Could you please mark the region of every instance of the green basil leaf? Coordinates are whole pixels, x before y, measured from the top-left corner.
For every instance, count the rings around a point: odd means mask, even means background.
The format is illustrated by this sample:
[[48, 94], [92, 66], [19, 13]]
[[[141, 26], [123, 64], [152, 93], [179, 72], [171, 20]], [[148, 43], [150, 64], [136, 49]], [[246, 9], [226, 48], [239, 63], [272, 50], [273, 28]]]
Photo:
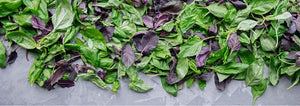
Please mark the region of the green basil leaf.
[[64, 38], [63, 39], [63, 44], [65, 44], [72, 41], [77, 34], [79, 30], [79, 27], [75, 27], [73, 26], [69, 28], [68, 28], [66, 33], [65, 34]]
[[247, 20], [245, 20], [241, 22], [240, 23], [238, 26], [238, 28], [241, 28], [238, 30], [247, 31], [255, 27], [255, 26], [259, 23], [253, 20], [249, 19]]
[[272, 56], [271, 55], [269, 66], [269, 78], [270, 84], [274, 86], [278, 84], [279, 78], [279, 73], [280, 75], [278, 68], [277, 70], [277, 66], [275, 62], [275, 58]]
[[22, 0], [1, 0], [0, 3], [0, 18], [4, 17], [12, 13], [18, 9], [21, 5], [22, 4]]
[[284, 13], [283, 13], [279, 15], [273, 16], [275, 15], [270, 15], [265, 17], [265, 20], [284, 20], [289, 18], [292, 17], [291, 13], [290, 12], [286, 12]]
[[109, 88], [106, 84], [94, 71], [90, 70], [88, 70], [88, 73], [82, 73], [78, 74], [78, 77], [83, 78], [81, 79], [89, 80], [95, 84], [97, 86], [104, 89], [107, 88]]
[[117, 80], [117, 72], [107, 72], [105, 78], [105, 82], [109, 84], [113, 84], [116, 80], [117, 82], [116, 78]]
[[51, 32], [51, 33], [47, 35], [47, 36], [38, 41], [38, 44], [37, 49], [42, 49], [40, 48], [48, 47], [52, 45], [58, 41], [62, 34], [63, 33], [57, 32]]
[[109, 0], [106, 2], [101, 2], [94, 5], [94, 6], [98, 6], [106, 9], [116, 9], [122, 4], [123, 0]]
[[243, 47], [241, 47], [238, 54], [239, 54], [239, 57], [243, 64], [244, 63], [249, 65], [253, 63], [256, 59], [252, 52], [249, 50]]
[[4, 67], [3, 68], [7, 65], [5, 65], [6, 57], [6, 49], [3, 43], [2, 44], [2, 40], [0, 40], [0, 67]]
[[115, 10], [112, 10], [111, 17], [111, 18], [113, 22], [116, 26], [121, 26], [123, 22], [122, 15], [122, 14]]
[[288, 67], [287, 68], [285, 72], [287, 75], [291, 76], [296, 72], [299, 70], [300, 70], [300, 66], [297, 66], [293, 65]]
[[178, 92], [177, 85], [176, 84], [172, 85], [167, 84], [166, 79], [165, 77], [161, 77], [161, 82], [163, 87], [166, 92], [174, 96], [177, 96], [177, 90]]
[[201, 90], [204, 90], [207, 84], [207, 82], [206, 81], [198, 80], [198, 85]]
[[55, 13], [52, 17], [52, 21], [54, 28], [54, 30], [64, 29], [70, 27], [72, 25], [74, 18], [75, 14], [72, 9], [72, 7], [69, 1], [67, 0], [58, 0], [57, 2], [56, 11]]
[[260, 39], [261, 46], [264, 51], [273, 51], [277, 48], [276, 45], [277, 44], [275, 40], [271, 37], [267, 35], [263, 35], [265, 36], [261, 36]]
[[193, 83], [195, 79], [196, 78], [192, 77], [188, 79], [187, 82], [187, 88], [189, 88]]
[[187, 57], [194, 56], [200, 53], [201, 50], [203, 45], [204, 45], [203, 40], [202, 40], [197, 36], [194, 37], [186, 42], [186, 43], [180, 46], [180, 51], [177, 56], [177, 57], [181, 58], [182, 57]]
[[163, 59], [167, 59], [167, 58], [171, 57], [171, 54], [169, 50], [170, 47], [169, 46], [166, 42], [159, 40], [157, 47], [151, 51], [151, 54], [156, 57], [159, 58]]
[[101, 50], [107, 51], [106, 50], [106, 42], [104, 37], [101, 32], [100, 32], [95, 28], [93, 26], [87, 25], [89, 26], [86, 26], [85, 30], [81, 30], [80, 32], [88, 43], [89, 46], [97, 48]]
[[208, 67], [211, 69], [217, 72], [217, 73], [226, 74], [237, 74], [245, 71], [249, 66], [248, 64], [238, 63], [231, 63], [233, 62], [226, 64], [212, 67]]
[[250, 2], [250, 6], [251, 4], [252, 6], [251, 12], [258, 15], [262, 15], [267, 13], [277, 5], [279, 0], [262, 0], [264, 1], [260, 0], [253, 0]]
[[28, 27], [32, 26], [31, 21], [32, 15], [27, 14], [29, 15], [25, 14], [27, 15], [20, 15], [14, 14], [13, 17], [14, 21], [21, 26]]
[[255, 103], [256, 99], [262, 95], [265, 91], [267, 88], [267, 84], [268, 78], [266, 78], [262, 80], [259, 84], [260, 85], [253, 86], [251, 87], [251, 91], [253, 98], [253, 106]]
[[10, 32], [5, 35], [6, 38], [8, 38], [16, 43], [22, 47], [26, 49], [33, 49], [37, 47], [37, 45], [33, 38], [29, 36], [25, 33], [20, 31], [12, 31], [14, 32]]
[[44, 68], [44, 62], [38, 59], [36, 59], [33, 63], [29, 71], [29, 77], [28, 78], [31, 85], [32, 86], [34, 82], [35, 82], [42, 72]]
[[210, 5], [206, 7], [209, 11], [211, 13], [217, 17], [221, 18], [224, 17], [226, 16], [224, 15], [226, 15], [228, 11], [226, 7], [223, 5], [218, 5], [218, 3], [213, 3], [215, 4], [210, 4]]
[[159, 60], [155, 58], [152, 58], [150, 62], [150, 64], [162, 70], [170, 70], [170, 68], [167, 62], [162, 60]]
[[260, 84], [262, 79], [263, 79], [264, 67], [264, 61], [263, 59], [259, 59], [257, 60], [251, 64], [248, 70], [247, 69], [246, 82], [246, 86], [260, 85], [258, 84]]
[[187, 75], [189, 67], [189, 59], [187, 58], [180, 58], [179, 57], [178, 62], [176, 66], [176, 72], [178, 76], [178, 80], [181, 80]]

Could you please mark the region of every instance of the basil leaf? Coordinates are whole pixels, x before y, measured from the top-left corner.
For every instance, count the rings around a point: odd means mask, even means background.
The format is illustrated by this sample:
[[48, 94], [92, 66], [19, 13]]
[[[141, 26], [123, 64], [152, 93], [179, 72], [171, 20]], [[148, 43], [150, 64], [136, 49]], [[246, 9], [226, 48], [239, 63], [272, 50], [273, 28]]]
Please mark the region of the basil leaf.
[[226, 16], [224, 15], [226, 15], [228, 11], [226, 7], [223, 5], [218, 5], [218, 3], [213, 3], [215, 4], [212, 4], [206, 7], [209, 11], [211, 13], [217, 17], [221, 18]]
[[106, 47], [106, 42], [104, 37], [101, 32], [100, 32], [95, 28], [92, 26], [89, 25], [85, 27], [85, 30], [81, 30], [80, 32], [83, 36], [84, 38], [88, 43], [88, 45], [99, 49], [102, 50], [106, 51], [107, 50]]
[[22, 4], [22, 0], [1, 0], [0, 3], [0, 18], [4, 17], [12, 13], [18, 9], [21, 5]]
[[262, 48], [264, 51], [273, 51], [277, 48], [276, 45], [277, 44], [275, 40], [271, 37], [267, 35], [263, 35], [265, 36], [260, 37], [260, 40]]
[[265, 91], [267, 88], [267, 84], [268, 78], [266, 78], [262, 80], [259, 84], [260, 85], [253, 86], [251, 87], [251, 91], [253, 98], [253, 106], [255, 103], [256, 99], [262, 95]]
[[88, 73], [82, 73], [78, 74], [78, 77], [83, 78], [81, 79], [89, 80], [95, 84], [97, 86], [103, 89], [108, 88], [109, 88], [106, 84], [94, 71], [90, 70], [88, 70]]
[[176, 84], [172, 85], [170, 85], [166, 82], [166, 78], [165, 77], [161, 77], [161, 83], [165, 91], [170, 94], [174, 96], [177, 96], [177, 90], [178, 92], [177, 85]]
[[252, 4], [252, 7], [251, 12], [258, 15], [262, 15], [267, 13], [276, 6], [279, 0], [263, 0], [265, 1], [259, 0], [252, 0], [250, 4], [251, 6]]
[[251, 64], [248, 70], [247, 69], [246, 82], [246, 86], [260, 85], [258, 84], [260, 84], [262, 79], [263, 79], [264, 67], [264, 61], [263, 59], [259, 59], [257, 60]]
[[227, 64], [211, 67], [208, 68], [211, 69], [217, 72], [217, 73], [226, 74], [237, 74], [245, 71], [249, 66], [248, 64], [238, 63], [232, 63], [232, 62]]
[[62, 34], [63, 33], [57, 32], [51, 32], [51, 33], [47, 35], [47, 36], [38, 41], [38, 44], [37, 49], [42, 49], [40, 48], [48, 47], [52, 45], [58, 41]]
[[133, 50], [131, 46], [129, 45], [131, 44], [126, 44], [122, 49], [122, 53], [121, 57], [123, 62], [127, 68], [129, 67], [135, 62], [136, 58]]
[[272, 55], [271, 57], [270, 59], [269, 63], [270, 61], [269, 66], [269, 80], [270, 84], [274, 86], [278, 84], [279, 78], [279, 73], [280, 75], [278, 68], [277, 69], [278, 65], [275, 63], [275, 59]]
[[72, 41], [75, 37], [79, 30], [79, 27], [75, 27], [73, 26], [69, 28], [68, 28], [66, 33], [65, 34], [64, 38], [63, 39], [63, 44], [65, 44]]
[[283, 13], [279, 15], [273, 16], [275, 15], [270, 15], [265, 17], [265, 20], [282, 20], [287, 19], [293, 16], [291, 14], [290, 12], [286, 12], [284, 13]]
[[255, 27], [255, 26], [259, 23], [253, 20], [247, 19], [249, 20], [245, 20], [241, 22], [240, 23], [238, 26], [238, 28], [241, 28], [238, 30], [247, 31]]
[[203, 45], [204, 45], [203, 40], [202, 40], [197, 36], [194, 37], [186, 42], [186, 43], [181, 46], [180, 47], [180, 51], [177, 56], [177, 57], [181, 58], [182, 57], [187, 57], [194, 56], [200, 53], [201, 50]]
[[3, 68], [7, 65], [5, 65], [6, 57], [6, 49], [3, 43], [2, 44], [2, 40], [0, 40], [0, 67], [4, 67]]
[[4, 36], [7, 38], [8, 38], [16, 43], [22, 47], [26, 49], [33, 49], [37, 47], [37, 45], [33, 38], [29, 36], [25, 33], [20, 31], [13, 31], [8, 33]]
[[178, 61], [176, 68], [176, 72], [178, 76], [178, 77], [179, 82], [181, 80], [187, 75], [189, 67], [189, 59], [187, 58], [179, 58]]
[[54, 15], [52, 17], [52, 21], [54, 28], [54, 30], [64, 29], [70, 27], [72, 25], [74, 18], [75, 14], [72, 9], [72, 7], [70, 3], [70, 2], [67, 1], [69, 0], [58, 0], [56, 6], [56, 11]]

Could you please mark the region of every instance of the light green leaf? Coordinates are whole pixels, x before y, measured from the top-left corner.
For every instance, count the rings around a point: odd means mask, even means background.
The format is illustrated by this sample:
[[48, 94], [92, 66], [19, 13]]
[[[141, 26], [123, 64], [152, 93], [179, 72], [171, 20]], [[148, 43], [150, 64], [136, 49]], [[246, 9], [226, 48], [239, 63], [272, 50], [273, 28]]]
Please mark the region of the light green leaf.
[[262, 79], [263, 79], [264, 67], [264, 61], [263, 59], [259, 59], [257, 60], [251, 64], [248, 70], [247, 69], [246, 82], [246, 86], [260, 85], [258, 84], [260, 84]]
[[253, 86], [251, 87], [251, 91], [253, 98], [253, 106], [255, 103], [256, 99], [262, 95], [265, 91], [267, 88], [267, 84], [268, 78], [266, 78], [262, 80], [259, 84], [260, 85]]
[[69, 27], [73, 25], [72, 24], [74, 19], [75, 14], [72, 9], [72, 7], [69, 1], [67, 0], [58, 0], [57, 2], [56, 11], [54, 15], [52, 17], [52, 21], [54, 28], [54, 30], [64, 29]]
[[207, 8], [209, 11], [211, 13], [217, 17], [221, 18], [224, 17], [226, 16], [224, 15], [226, 15], [228, 11], [226, 7], [223, 5], [219, 5], [218, 7], [218, 3], [213, 3], [215, 4], [209, 4], [211, 5], [207, 6]]
[[187, 75], [189, 67], [189, 59], [187, 58], [179, 58], [178, 61], [176, 68], [176, 72], [178, 76], [178, 80], [181, 80], [182, 79]]
[[8, 38], [16, 43], [22, 47], [26, 49], [33, 49], [37, 47], [37, 45], [34, 39], [25, 33], [20, 31], [15, 31], [7, 33], [5, 37]]
[[241, 22], [240, 23], [237, 28], [241, 28], [238, 30], [247, 31], [253, 28], [257, 25], [258, 22], [254, 21], [255, 20], [247, 19], [249, 20], [245, 20]]
[[181, 58], [182, 57], [187, 57], [194, 56], [200, 53], [201, 50], [203, 45], [205, 44], [203, 44], [203, 40], [201, 40], [198, 36], [196, 36], [194, 37], [186, 42], [186, 43], [180, 46], [180, 51], [177, 56], [177, 57]]

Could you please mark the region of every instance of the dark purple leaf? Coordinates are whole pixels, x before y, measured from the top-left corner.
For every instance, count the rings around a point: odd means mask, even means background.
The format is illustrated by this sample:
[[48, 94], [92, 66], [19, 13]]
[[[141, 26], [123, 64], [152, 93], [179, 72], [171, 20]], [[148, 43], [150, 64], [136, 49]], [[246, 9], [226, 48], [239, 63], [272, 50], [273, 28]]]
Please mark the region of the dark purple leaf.
[[219, 80], [217, 75], [216, 72], [214, 77], [215, 79], [214, 78], [215, 82], [214, 80], [216, 88], [221, 91], [224, 91], [227, 85], [231, 82], [232, 78], [233, 77], [229, 77], [222, 82], [219, 82]]
[[291, 35], [294, 35], [297, 30], [297, 27], [295, 22], [292, 22], [291, 26], [289, 28], [285, 33], [285, 34], [293, 36]]
[[231, 0], [230, 2], [235, 6], [237, 10], [243, 9], [247, 8], [246, 4], [241, 1], [237, 0]]
[[62, 78], [67, 71], [68, 71], [69, 67], [68, 65], [61, 65], [61, 67], [60, 65], [54, 73], [52, 73], [52, 74], [48, 80], [44, 82], [45, 85], [48, 90], [49, 90], [53, 89], [54, 85]]
[[211, 48], [213, 51], [217, 51], [221, 49], [219, 45], [219, 42], [215, 40], [213, 42], [212, 40]]
[[41, 39], [45, 37], [46, 36], [48, 35], [44, 35], [42, 34], [40, 35], [33, 36], [33, 39], [37, 42]]
[[281, 47], [283, 51], [290, 51], [292, 47], [292, 42], [284, 38], [282, 38], [281, 41]]
[[194, 3], [192, 2], [195, 0], [182, 0], [185, 2], [188, 4]]
[[135, 62], [136, 58], [133, 50], [129, 43], [127, 44], [122, 48], [122, 52], [121, 57], [123, 62], [128, 69], [134, 62]]
[[79, 15], [79, 19], [82, 21], [84, 21], [87, 17], [87, 15], [83, 14], [84, 15]]
[[153, 18], [149, 16], [143, 16], [142, 19], [143, 19], [143, 23], [144, 23], [146, 27], [151, 28], [155, 27], [154, 26]]
[[236, 33], [232, 33], [228, 39], [228, 43], [227, 43], [229, 48], [233, 49], [232, 50], [232, 51], [239, 50], [241, 46], [240, 41], [239, 41]]
[[[146, 55], [150, 54], [150, 51], [154, 49], [154, 47], [155, 49], [158, 43], [159, 39], [159, 38], [155, 33], [154, 31], [149, 31], [141, 38], [140, 38], [137, 36], [133, 39], [134, 45], [137, 51], [138, 51], [144, 54], [148, 54]], [[136, 33], [135, 35], [137, 35]]]
[[145, 30], [144, 31], [140, 31], [135, 33], [134, 36], [142, 36], [149, 32], [150, 31]]
[[[254, 30], [259, 29], [260, 29], [268, 27], [271, 23], [270, 21], [266, 21], [264, 24], [260, 25], [256, 25], [253, 29], [256, 29]], [[240, 35], [240, 34], [239, 33], [239, 35]]]
[[149, 31], [148, 33], [143, 36], [141, 41], [143, 49], [142, 49], [141, 53], [144, 53], [149, 54], [151, 50], [152, 50], [157, 47], [159, 39], [159, 38], [155, 33], [154, 31]]
[[77, 76], [78, 73], [80, 69], [78, 64], [75, 64], [74, 67], [73, 71], [71, 72], [68, 78], [70, 79], [68, 80], [74, 81]]
[[18, 56], [17, 52], [16, 51], [16, 50], [12, 51], [8, 56], [8, 58], [7, 63], [10, 64], [14, 63]]
[[179, 1], [171, 1], [167, 3], [166, 4], [159, 8], [159, 11], [162, 13], [173, 14], [178, 15], [181, 11], [183, 8], [183, 2]]
[[296, 20], [293, 21], [297, 24], [296, 25], [297, 31], [300, 32], [300, 16], [298, 16]]
[[296, 52], [291, 52], [285, 57], [288, 59], [295, 60], [293, 59], [298, 59], [299, 55], [300, 57], [300, 52], [298, 51], [294, 51]]
[[166, 82], [171, 85], [175, 84], [175, 83], [179, 82], [178, 79], [178, 77], [176, 73], [175, 74], [175, 69], [177, 64], [177, 60], [175, 56], [172, 56], [172, 61], [170, 63], [169, 68], [170, 66], [170, 71], [166, 78]]
[[196, 56], [196, 63], [197, 67], [201, 67], [205, 65], [205, 63], [211, 52], [210, 49], [204, 47], [200, 50], [202, 51], [197, 55]]
[[209, 26], [208, 25], [209, 29], [207, 33], [209, 36], [216, 36], [218, 33], [218, 28], [216, 24], [215, 24], [211, 27]]
[[33, 28], [38, 29], [45, 29], [45, 25], [43, 21], [39, 18], [34, 15], [32, 15], [31, 22], [31, 23], [33, 27]]
[[98, 75], [103, 81], [105, 81], [106, 73], [108, 72], [104, 71], [100, 71], [99, 70]]
[[108, 42], [112, 39], [115, 28], [114, 26], [106, 26], [102, 28], [101, 27], [100, 31], [103, 35], [106, 41], [107, 42]]
[[298, 58], [298, 60], [296, 62], [296, 66], [300, 66], [300, 58]]
[[119, 50], [113, 45], [112, 47], [116, 55], [122, 56], [121, 55], [121, 54]]
[[196, 35], [200, 37], [200, 39], [204, 39], [208, 36], [206, 34], [199, 32], [198, 33], [194, 33], [194, 35]]
[[71, 87], [75, 85], [75, 83], [71, 80], [60, 80], [56, 83], [60, 86], [63, 87]]
[[198, 78], [203, 81], [209, 81], [211, 78], [213, 74], [213, 72], [205, 72], [207, 73], [203, 73], [200, 75], [195, 77]]
[[149, 5], [150, 4], [150, 0], [142, 0], [142, 1], [145, 5]]
[[294, 36], [292, 36], [290, 37], [293, 42], [297, 45], [300, 46], [299, 42], [298, 42]]
[[165, 37], [171, 34], [171, 32], [161, 31], [159, 36], [161, 37]]
[[142, 1], [140, 0], [132, 0], [134, 3], [135, 8], [136, 7], [140, 7], [142, 5]]
[[85, 9], [87, 5], [86, 0], [81, 0], [81, 1], [78, 7], [79, 8], [82, 10], [84, 10]]
[[158, 28], [158, 27], [163, 25], [170, 20], [170, 16], [166, 14], [163, 14], [159, 16], [155, 24], [154, 25], [154, 29]]

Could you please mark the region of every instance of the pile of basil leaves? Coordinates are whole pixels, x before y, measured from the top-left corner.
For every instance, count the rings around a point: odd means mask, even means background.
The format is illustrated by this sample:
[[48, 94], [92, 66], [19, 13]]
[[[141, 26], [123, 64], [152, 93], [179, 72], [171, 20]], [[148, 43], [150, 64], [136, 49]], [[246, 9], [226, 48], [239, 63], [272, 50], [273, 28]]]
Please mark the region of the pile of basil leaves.
[[[247, 86], [251, 86], [251, 91], [254, 99], [252, 103], [265, 92], [268, 84], [273, 86], [277, 85], [280, 77], [286, 77], [293, 83], [288, 89], [299, 83], [300, 73], [300, 30], [299, 1], [293, 0], [176, 0], [69, 0], [0, 0], [0, 34], [6, 36], [0, 43], [0, 68], [13, 63], [17, 56], [16, 49], [7, 54], [6, 48], [12, 49], [18, 45], [33, 55], [35, 59], [29, 71], [28, 79], [31, 85], [35, 83], [50, 90], [56, 85], [63, 87], [72, 87], [78, 78], [89, 80], [99, 87], [116, 92], [120, 85], [119, 80], [124, 77], [130, 79], [129, 88], [137, 92], [146, 92], [152, 89], [137, 76], [138, 71], [159, 76], [161, 80], [162, 87], [170, 94], [177, 96], [178, 90], [182, 89], [185, 80], [188, 88], [195, 80], [203, 91], [207, 82], [214, 74], [215, 87], [222, 91], [233, 80], [245, 80]], [[269, 68], [269, 77], [263, 77], [265, 63]], [[82, 60], [83, 64], [72, 63], [78, 59]], [[9, 46], [5, 47], [2, 42], [9, 42]]]

